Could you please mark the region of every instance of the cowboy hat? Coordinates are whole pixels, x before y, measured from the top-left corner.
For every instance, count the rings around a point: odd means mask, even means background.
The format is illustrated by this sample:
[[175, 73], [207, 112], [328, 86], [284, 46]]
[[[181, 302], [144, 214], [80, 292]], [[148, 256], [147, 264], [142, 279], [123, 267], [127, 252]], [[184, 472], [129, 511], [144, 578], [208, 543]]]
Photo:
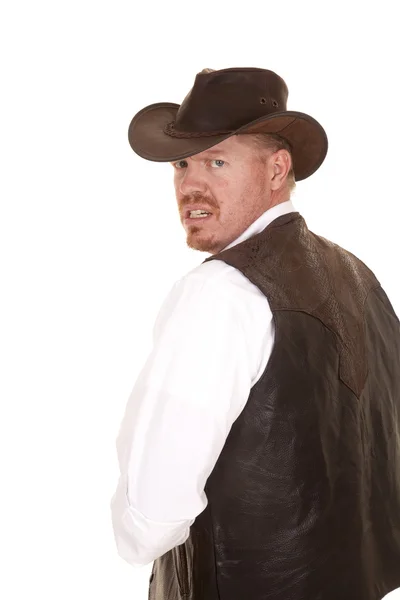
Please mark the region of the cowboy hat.
[[295, 180], [299, 181], [308, 177], [320, 167], [327, 153], [328, 142], [325, 130], [313, 117], [301, 112], [286, 110], [288, 87], [280, 76], [269, 70], [258, 68], [243, 68], [235, 67], [219, 70], [205, 69], [197, 74], [193, 86], [181, 104], [162, 102], [146, 106], [133, 117], [128, 130], [129, 143], [136, 154], [147, 160], [158, 162], [171, 162], [196, 154], [217, 144], [233, 135], [257, 133], [268, 133], [278, 135], [290, 144]]

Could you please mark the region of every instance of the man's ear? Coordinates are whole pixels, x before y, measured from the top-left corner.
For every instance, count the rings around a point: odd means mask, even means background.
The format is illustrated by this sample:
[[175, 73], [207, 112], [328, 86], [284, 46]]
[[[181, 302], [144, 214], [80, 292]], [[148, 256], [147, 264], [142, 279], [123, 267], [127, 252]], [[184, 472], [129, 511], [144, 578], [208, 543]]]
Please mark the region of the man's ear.
[[271, 179], [271, 189], [279, 189], [286, 177], [290, 170], [291, 166], [291, 158], [288, 151], [282, 149], [271, 155], [272, 163], [273, 176]]

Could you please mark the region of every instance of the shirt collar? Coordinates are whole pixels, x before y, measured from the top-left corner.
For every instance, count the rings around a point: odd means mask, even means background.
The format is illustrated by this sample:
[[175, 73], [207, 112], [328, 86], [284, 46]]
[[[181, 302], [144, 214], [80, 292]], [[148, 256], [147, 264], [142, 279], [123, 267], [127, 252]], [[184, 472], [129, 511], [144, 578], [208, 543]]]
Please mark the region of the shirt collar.
[[259, 233], [263, 230], [274, 220], [280, 216], [291, 212], [295, 212], [296, 210], [291, 200], [289, 200], [276, 205], [269, 209], [268, 209], [249, 226], [245, 231], [241, 233], [239, 237], [228, 245], [221, 251], [225, 250]]

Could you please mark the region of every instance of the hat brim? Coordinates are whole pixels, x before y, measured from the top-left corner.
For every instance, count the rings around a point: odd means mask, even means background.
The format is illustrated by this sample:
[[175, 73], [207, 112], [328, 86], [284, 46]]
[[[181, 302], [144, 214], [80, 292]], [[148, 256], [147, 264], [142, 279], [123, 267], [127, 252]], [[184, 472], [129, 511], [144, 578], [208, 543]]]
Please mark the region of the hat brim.
[[180, 105], [165, 102], [148, 105], [135, 115], [130, 124], [128, 132], [129, 143], [136, 154], [145, 159], [157, 162], [172, 162], [196, 154], [213, 146], [234, 135], [248, 133], [269, 133], [276, 134], [286, 139], [290, 144], [292, 151], [293, 168], [296, 182], [302, 180], [310, 176], [320, 167], [326, 156], [328, 148], [327, 136], [322, 126], [311, 116], [301, 112], [293, 111], [287, 111], [275, 113], [262, 117], [243, 126], [235, 131], [225, 134], [213, 136], [190, 138], [173, 137], [164, 132], [164, 128], [169, 122], [174, 121]]

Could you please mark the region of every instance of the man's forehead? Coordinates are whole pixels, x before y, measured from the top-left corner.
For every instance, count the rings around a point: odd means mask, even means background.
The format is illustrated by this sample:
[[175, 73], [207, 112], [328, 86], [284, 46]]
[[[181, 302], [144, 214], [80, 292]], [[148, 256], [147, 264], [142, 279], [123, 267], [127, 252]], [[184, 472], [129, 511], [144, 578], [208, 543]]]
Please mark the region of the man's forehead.
[[[210, 148], [194, 154], [190, 155], [184, 159], [180, 159], [183, 160], [191, 159], [194, 160], [202, 160], [209, 157], [231, 157], [237, 154], [238, 141], [234, 138], [229, 138], [221, 142]], [[174, 165], [174, 161], [170, 163]]]
[[207, 149], [203, 151], [196, 154], [191, 155], [181, 160], [185, 160], [189, 158], [192, 159], [201, 159], [206, 158], [210, 156], [223, 156], [221, 155], [227, 156], [229, 155], [229, 151], [227, 149], [223, 148], [216, 148], [212, 147], [214, 148]]
[[230, 152], [229, 151], [226, 147], [222, 147], [218, 146], [219, 147], [214, 147], [205, 150], [198, 154], [206, 156], [207, 155], [216, 155], [224, 153], [224, 154], [228, 154]]

